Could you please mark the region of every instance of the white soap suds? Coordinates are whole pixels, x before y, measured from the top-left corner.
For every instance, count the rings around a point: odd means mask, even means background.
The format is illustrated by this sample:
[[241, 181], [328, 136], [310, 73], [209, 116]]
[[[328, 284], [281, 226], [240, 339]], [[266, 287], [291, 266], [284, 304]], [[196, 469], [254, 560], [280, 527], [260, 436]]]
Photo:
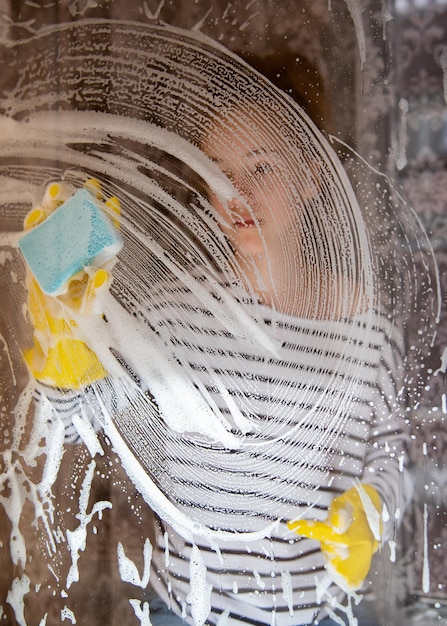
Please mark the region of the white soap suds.
[[89, 419], [84, 415], [75, 414], [72, 419], [74, 425], [84, 443], [89, 451], [92, 458], [97, 455], [104, 456], [104, 451], [99, 441], [98, 436]]
[[380, 514], [374, 505], [369, 496], [363, 487], [359, 482], [356, 486], [358, 492], [366, 515], [367, 520], [374, 537], [379, 542], [381, 538], [381, 533]]
[[366, 59], [366, 42], [363, 21], [363, 8], [360, 0], [344, 0], [347, 6], [354, 24], [360, 58], [361, 69], [363, 69]]
[[142, 575], [140, 576], [136, 564], [126, 556], [123, 546], [120, 541], [117, 546], [118, 563], [120, 576], [123, 581], [142, 588], [145, 589], [149, 583], [152, 554], [152, 546], [148, 538], [146, 539], [144, 544], [143, 555], [144, 562]]
[[283, 592], [283, 596], [287, 603], [289, 611], [290, 616], [294, 616], [293, 601], [293, 585], [291, 575], [289, 571], [281, 571], [281, 580]]
[[135, 615], [140, 622], [140, 626], [151, 626], [150, 615], [150, 607], [148, 602], [141, 602], [141, 600], [135, 599], [129, 599], [129, 602], [132, 607], [134, 611]]
[[256, 570], [252, 572], [254, 573], [253, 574], [257, 584], [261, 589], [264, 589], [266, 585], [265, 584], [258, 572]]
[[166, 568], [169, 568], [170, 563], [169, 548], [169, 536], [167, 530], [164, 534], [165, 548], [165, 564]]
[[216, 626], [228, 626], [229, 624], [229, 617], [230, 613], [227, 609], [220, 614], [218, 619], [216, 623]]
[[64, 621], [69, 620], [72, 624], [76, 624], [77, 623], [75, 615], [73, 611], [67, 607], [65, 606], [61, 611], [61, 621]]
[[24, 574], [19, 578], [17, 577], [13, 579], [10, 590], [8, 592], [6, 600], [14, 610], [15, 617], [19, 626], [27, 626], [24, 614], [24, 597], [30, 590], [30, 579]]
[[67, 529], [67, 541], [71, 554], [71, 565], [67, 577], [66, 588], [70, 588], [73, 583], [79, 581], [79, 574], [78, 563], [80, 556], [80, 552], [84, 551], [86, 547], [87, 535], [88, 526], [96, 514], [100, 515], [104, 510], [112, 508], [112, 504], [107, 501], [99, 501], [93, 504], [91, 511], [87, 514], [87, 510], [93, 478], [96, 467], [96, 463], [92, 460], [87, 469], [82, 485], [79, 498], [79, 512], [75, 515], [79, 522], [78, 528], [72, 531]]
[[0, 334], [0, 341], [3, 345], [4, 353], [6, 356], [8, 361], [9, 369], [10, 372], [13, 380], [14, 387], [17, 383], [14, 366], [13, 365], [13, 360], [12, 360], [8, 344], [6, 340], [3, 336], [4, 335]]
[[389, 539], [388, 544], [390, 551], [390, 560], [393, 564], [396, 560], [396, 542], [392, 540], [390, 540]]
[[399, 171], [403, 169], [407, 164], [407, 158], [406, 154], [407, 144], [407, 115], [409, 108], [408, 100], [401, 98], [399, 102], [399, 115], [398, 136], [396, 141], [392, 142], [394, 159], [396, 166]]
[[191, 606], [191, 614], [193, 618], [195, 626], [203, 626], [207, 619], [211, 609], [211, 597], [212, 585], [207, 582], [206, 578], [207, 570], [200, 551], [196, 545], [193, 545], [190, 560], [190, 591], [187, 597], [187, 601]]
[[433, 375], [435, 376], [445, 374], [447, 373], [447, 347], [444, 347], [443, 351], [441, 355], [441, 364], [439, 368], [435, 371]]

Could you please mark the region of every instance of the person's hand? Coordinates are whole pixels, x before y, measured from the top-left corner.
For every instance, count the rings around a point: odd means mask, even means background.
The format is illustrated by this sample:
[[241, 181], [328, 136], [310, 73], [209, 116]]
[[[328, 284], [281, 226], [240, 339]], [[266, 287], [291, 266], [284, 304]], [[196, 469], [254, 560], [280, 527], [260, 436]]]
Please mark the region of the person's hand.
[[[58, 296], [51, 296], [44, 293], [27, 267], [27, 301], [29, 318], [33, 326], [33, 347], [24, 352], [24, 358], [33, 376], [42, 383], [65, 389], [78, 389], [106, 376], [106, 371], [96, 355], [83, 340], [77, 337], [77, 325], [75, 316], [101, 315], [101, 295], [110, 285], [113, 260], [99, 268], [86, 268], [70, 279], [65, 293]], [[52, 183], [47, 189], [41, 206], [32, 209], [25, 219], [24, 230], [29, 230], [45, 220], [68, 198], [67, 190], [62, 183]], [[118, 216], [120, 208], [119, 201], [115, 196], [103, 202], [106, 209]], [[91, 179], [85, 185], [100, 201], [101, 193], [98, 181]]]
[[373, 486], [366, 484], [359, 484], [333, 500], [328, 511], [328, 518], [323, 522], [319, 521], [301, 520], [288, 522], [288, 528], [303, 536], [319, 541], [321, 549], [326, 561], [326, 567], [329, 573], [338, 585], [346, 591], [350, 592], [360, 588], [370, 569], [372, 557], [378, 548], [381, 534], [381, 521], [380, 517], [381, 505], [380, 497]]

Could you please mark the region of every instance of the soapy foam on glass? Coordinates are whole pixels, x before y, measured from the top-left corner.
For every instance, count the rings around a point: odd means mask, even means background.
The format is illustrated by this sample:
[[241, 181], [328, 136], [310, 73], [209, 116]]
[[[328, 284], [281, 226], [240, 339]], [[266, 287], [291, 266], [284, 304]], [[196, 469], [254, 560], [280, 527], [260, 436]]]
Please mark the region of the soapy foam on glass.
[[[168, 176], [171, 183], [182, 184], [188, 192], [196, 191], [193, 180], [184, 178], [181, 173], [173, 174], [171, 161], [164, 168], [149, 150], [155, 148], [184, 162], [213, 189], [224, 202], [234, 195], [234, 188], [213, 163], [195, 147], [174, 133], [144, 122], [91, 113], [50, 112], [29, 116], [26, 123], [5, 121], [1, 154], [34, 163], [36, 185], [27, 183], [26, 198], [31, 204], [38, 202], [42, 183], [59, 175], [74, 184], [81, 185], [87, 172], [102, 180], [106, 195], [123, 195], [123, 236], [130, 244], [123, 249], [124, 260], [118, 266], [111, 294], [104, 297], [106, 321], [97, 318], [91, 323], [79, 320], [80, 333], [94, 348], [114, 379], [112, 393], [116, 391], [124, 410], [135, 410], [135, 431], [146, 445], [155, 434], [162, 438], [171, 430], [195, 442], [227, 446], [228, 450], [249, 449], [248, 441], [243, 436], [257, 425], [232, 405], [230, 412], [233, 418], [209, 410], [204, 402], [200, 420], [189, 409], [200, 401], [200, 392], [184, 378], [185, 397], [177, 398], [173, 392], [178, 372], [170, 351], [144, 322], [143, 312], [153, 304], [147, 282], [148, 276], [158, 279], [168, 270], [170, 280], [182, 283], [236, 336], [258, 345], [265, 359], [274, 357], [280, 348], [270, 328], [263, 326], [262, 316], [248, 324], [244, 309], [229, 299], [217, 299], [210, 292], [219, 287], [211, 257], [219, 260], [219, 269], [230, 281], [244, 279], [243, 272], [234, 262], [217, 218], [209, 204], [180, 201], [164, 190], [157, 177]], [[148, 502], [166, 521], [187, 538], [197, 535], [208, 538], [210, 543], [235, 538], [233, 533], [211, 530], [179, 511], [171, 493], [164, 494], [153, 482], [147, 468], [140, 463], [136, 441], [124, 441], [122, 431], [116, 427], [115, 418], [103, 403], [105, 428], [128, 473]], [[166, 427], [162, 432], [138, 431], [144, 410], [149, 410], [143, 394], [109, 349], [121, 354], [143, 381], [155, 379], [154, 392]], [[338, 215], [347, 195], [353, 207], [357, 205], [343, 171], [335, 161], [330, 150], [315, 152], [311, 133], [303, 133], [304, 146], [336, 172], [334, 178], [325, 183], [333, 200], [331, 208]], [[67, 584], [74, 581], [86, 531], [96, 510], [87, 513], [86, 496], [90, 492], [92, 467], [87, 468], [81, 494], [78, 534], [71, 535], [72, 568]], [[202, 623], [207, 609], [208, 595], [200, 554], [196, 551], [191, 576], [196, 588], [190, 597], [197, 623]], [[351, 258], [359, 247], [358, 259], [367, 269], [364, 287], [370, 298], [374, 289], [368, 237], [360, 227], [354, 244], [348, 245], [346, 257]], [[0, 171], [9, 184], [2, 189], [4, 203], [21, 196], [23, 186], [19, 172], [6, 166]], [[340, 420], [348, 408], [349, 386], [336, 414], [327, 411], [328, 399], [323, 397], [319, 409], [310, 419]], [[45, 494], [58, 474], [60, 451], [53, 455], [48, 447]], [[254, 438], [250, 445], [261, 447], [282, 444], [274, 424], [265, 440]], [[239, 533], [240, 542], [252, 542], [269, 535], [271, 528], [263, 526], [250, 533]], [[356, 271], [333, 248], [332, 254], [342, 266], [346, 280], [351, 280]], [[295, 483], [306, 477], [306, 449], [303, 445], [303, 466], [293, 466]], [[198, 264], [209, 278], [209, 292], [190, 270]], [[80, 427], [92, 455], [99, 452], [99, 447], [92, 444], [90, 431]], [[2, 244], [9, 246], [8, 254], [17, 247], [17, 236], [2, 237]], [[289, 300], [306, 297], [298, 281], [293, 281], [295, 290]], [[138, 608], [138, 619], [147, 621], [149, 615], [147, 606]], [[129, 287], [135, 297], [130, 307], [123, 306], [129, 297]], [[430, 331], [428, 317], [422, 319], [428, 338]], [[63, 138], [51, 132], [55, 127], [64, 129]], [[372, 319], [365, 321], [365, 344], [366, 340]], [[58, 154], [58, 163], [53, 169], [47, 165]], [[20, 502], [15, 503], [15, 514], [20, 518]], [[171, 76], [172, 87], [178, 87], [176, 76]], [[10, 104], [12, 113], [16, 105], [13, 93]], [[211, 255], [203, 254], [204, 247], [210, 247]], [[153, 220], [141, 218], [151, 213], [155, 216]], [[233, 420], [239, 427], [232, 433]], [[288, 252], [284, 249], [284, 259], [289, 260]], [[297, 127], [306, 122], [298, 118]], [[19, 599], [16, 604], [20, 614]]]
[[[136, 349], [137, 343], [138, 343], [136, 339], [135, 342], [132, 342], [134, 348]], [[202, 612], [198, 609], [196, 610], [198, 611], [197, 615], [198, 615]], [[119, 315], [118, 317], [111, 316], [115, 319], [119, 319]], [[100, 353], [102, 351], [98, 349], [97, 351]], [[174, 512], [173, 514], [175, 518], [176, 513]], [[197, 619], [201, 620], [201, 616]], [[135, 351], [131, 350], [130, 350], [131, 353]], [[73, 570], [72, 576], [74, 575], [74, 571]], [[112, 310], [109, 311], [112, 312]], [[207, 434], [206, 431], [205, 434]], [[163, 509], [163, 504], [162, 507]], [[150, 498], [149, 499], [150, 501]]]

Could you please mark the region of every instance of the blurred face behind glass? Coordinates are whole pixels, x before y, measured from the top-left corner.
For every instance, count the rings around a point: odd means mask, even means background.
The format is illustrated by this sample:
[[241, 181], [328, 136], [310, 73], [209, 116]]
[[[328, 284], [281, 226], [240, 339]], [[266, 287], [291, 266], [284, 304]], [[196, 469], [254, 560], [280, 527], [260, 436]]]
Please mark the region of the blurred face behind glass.
[[[220, 125], [215, 136], [208, 138], [203, 147], [206, 154], [212, 159], [231, 182], [234, 188], [234, 195], [228, 200], [222, 200], [211, 190], [211, 200], [219, 219], [219, 225], [231, 243], [236, 257], [252, 286], [262, 300], [270, 304], [275, 303], [282, 309], [291, 308], [287, 302], [293, 297], [296, 301], [296, 290], [307, 278], [301, 243], [303, 236], [302, 218], [309, 200], [319, 192], [318, 165], [311, 161], [300, 161], [300, 155], [287, 153], [281, 143], [279, 129], [275, 128], [275, 121], [266, 124], [263, 117], [258, 119], [256, 110], [247, 113], [241, 109], [237, 121]], [[295, 301], [294, 308], [299, 305]]]

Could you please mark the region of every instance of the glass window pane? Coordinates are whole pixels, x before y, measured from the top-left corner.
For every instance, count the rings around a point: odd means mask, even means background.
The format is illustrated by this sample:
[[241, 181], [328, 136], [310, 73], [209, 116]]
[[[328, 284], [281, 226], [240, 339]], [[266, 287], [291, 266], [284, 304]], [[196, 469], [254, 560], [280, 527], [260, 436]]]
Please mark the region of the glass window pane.
[[244, 5], [216, 0], [127, 3], [63, 0], [40, 7], [31, 2], [1, 2], [0, 150], [1, 412], [1, 623], [41, 626], [61, 623], [160, 626], [261, 624], [281, 626], [390, 623], [443, 623], [447, 609], [445, 581], [445, 470], [447, 345], [444, 331], [446, 218], [447, 92], [447, 4], [442, 0], [406, 1], [255, 0]]

